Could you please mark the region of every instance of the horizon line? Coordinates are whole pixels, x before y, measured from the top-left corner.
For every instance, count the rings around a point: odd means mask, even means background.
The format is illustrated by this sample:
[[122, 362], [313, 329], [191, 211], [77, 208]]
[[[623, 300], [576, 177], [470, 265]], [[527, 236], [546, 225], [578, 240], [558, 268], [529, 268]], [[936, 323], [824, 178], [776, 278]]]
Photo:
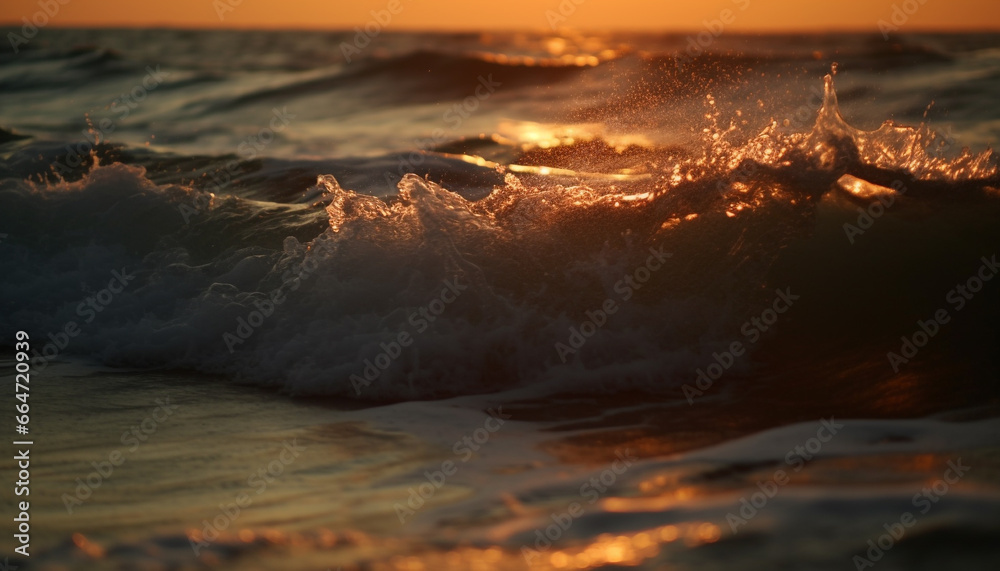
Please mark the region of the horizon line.
[[[44, 29], [61, 30], [166, 30], [189, 31], [226, 31], [243, 32], [250, 31], [283, 32], [305, 31], [312, 32], [351, 33], [363, 27], [364, 23], [349, 27], [293, 26], [257, 26], [253, 25], [239, 26], [221, 26], [211, 25], [158, 23], [142, 24], [115, 24], [81, 23], [69, 25], [48, 25]], [[380, 34], [409, 34], [418, 33], [435, 34], [504, 33], [519, 32], [561, 34], [571, 33], [674, 34], [683, 34], [703, 31], [702, 27], [676, 28], [637, 28], [631, 27], [597, 28], [563, 28], [555, 29], [537, 27], [503, 27], [483, 28], [463, 27], [445, 28], [423, 27], [404, 27], [381, 31]], [[727, 35], [835, 34], [881, 34], [877, 27], [818, 27], [737, 29], [726, 31]], [[953, 26], [949, 27], [916, 27], [905, 31], [894, 32], [894, 35], [936, 34], [983, 34], [1000, 33], [1000, 27]], [[0, 21], [0, 28], [16, 29], [24, 26], [23, 22]]]

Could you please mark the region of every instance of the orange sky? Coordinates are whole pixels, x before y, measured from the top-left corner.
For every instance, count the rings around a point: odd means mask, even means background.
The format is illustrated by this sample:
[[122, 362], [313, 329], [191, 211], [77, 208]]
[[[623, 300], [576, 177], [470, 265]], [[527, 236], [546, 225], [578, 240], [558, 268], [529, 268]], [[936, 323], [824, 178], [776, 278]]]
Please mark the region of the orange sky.
[[[688, 30], [702, 27], [703, 20], [718, 18], [723, 9], [733, 9], [734, 19], [726, 29], [741, 31], [849, 29], [878, 31], [878, 20], [890, 21], [894, 4], [914, 12], [909, 16], [900, 11], [896, 21], [904, 21], [899, 31], [935, 29], [1000, 29], [1000, 0], [582, 0], [237, 0], [171, 0], [164, 2], [143, 2], [135, 0], [3, 0], [0, 6], [0, 22], [10, 24], [40, 12], [39, 3], [60, 7], [50, 19], [52, 26], [136, 26], [306, 28], [333, 29], [363, 25], [372, 19], [371, 10], [380, 11], [398, 1], [398, 9], [386, 29], [484, 29], [497, 28], [550, 29], [547, 10], [559, 15], [561, 2], [566, 19], [557, 23], [569, 28], [602, 29]], [[221, 20], [216, 9], [224, 12]]]

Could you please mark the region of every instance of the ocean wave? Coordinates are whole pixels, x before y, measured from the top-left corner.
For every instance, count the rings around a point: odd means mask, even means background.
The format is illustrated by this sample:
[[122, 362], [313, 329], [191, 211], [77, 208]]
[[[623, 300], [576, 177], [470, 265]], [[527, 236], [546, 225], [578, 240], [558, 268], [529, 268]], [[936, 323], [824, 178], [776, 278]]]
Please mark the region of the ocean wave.
[[448, 100], [465, 97], [476, 87], [480, 78], [493, 78], [506, 88], [560, 82], [599, 62], [594, 56], [578, 64], [575, 58], [570, 61], [555, 58], [525, 57], [487, 54], [458, 54], [419, 50], [409, 53], [383, 57], [369, 57], [348, 65], [332, 67], [320, 76], [294, 80], [280, 86], [263, 88], [215, 104], [210, 110], [221, 110], [260, 102], [282, 101], [318, 93], [335, 94], [338, 90], [355, 89], [363, 85], [374, 85], [387, 87], [368, 94], [367, 103], [389, 105], [404, 102], [408, 104]]
[[[77, 182], [4, 181], [0, 226], [6, 230], [3, 291], [4, 332], [27, 328], [43, 345], [37, 367], [45, 367], [46, 357], [87, 356], [111, 365], [184, 368], [221, 374], [299, 394], [324, 394], [364, 400], [424, 399], [532, 385], [540, 390], [585, 393], [674, 390], [736, 340], [745, 340], [747, 320], [796, 287], [777, 269], [788, 262], [786, 249], [812, 239], [824, 217], [852, 221], [856, 207], [887, 193], [899, 201], [969, 201], [973, 209], [996, 208], [997, 162], [992, 152], [940, 154], [937, 139], [928, 129], [888, 125], [872, 133], [855, 130], [840, 117], [832, 77], [826, 77], [826, 100], [811, 131], [786, 134], [774, 123], [748, 141], [729, 141], [733, 129], [707, 127], [704, 152], [646, 149], [624, 156], [607, 145], [586, 167], [608, 173], [621, 171], [623, 161], [645, 164], [644, 176], [588, 180], [572, 173], [581, 166], [572, 151], [591, 156], [594, 146], [568, 146], [568, 154], [526, 153], [526, 165], [482, 165], [508, 172], [489, 195], [476, 201], [412, 173], [401, 178], [396, 196], [389, 200], [343, 188], [334, 175], [324, 175], [304, 193], [308, 200], [262, 201], [175, 184], [154, 184], [142, 167], [118, 163], [94, 166]], [[846, 248], [830, 264], [846, 264], [849, 248], [839, 230], [800, 256], [819, 259], [836, 247]], [[135, 276], [114, 293], [112, 272]], [[734, 376], [754, 365], [750, 357], [732, 365]], [[86, 334], [69, 338], [64, 333], [71, 322]], [[975, 227], [953, 239], [971, 239], [984, 229]]]

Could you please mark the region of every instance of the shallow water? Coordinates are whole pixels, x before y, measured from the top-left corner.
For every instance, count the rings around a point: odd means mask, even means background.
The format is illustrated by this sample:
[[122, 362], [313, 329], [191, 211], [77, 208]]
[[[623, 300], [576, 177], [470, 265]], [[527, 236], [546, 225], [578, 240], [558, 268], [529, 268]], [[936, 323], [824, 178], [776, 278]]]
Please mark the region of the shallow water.
[[[32, 455], [41, 460], [33, 472], [34, 524], [32, 568], [129, 568], [314, 569], [341, 568], [543, 569], [621, 565], [649, 568], [754, 568], [758, 561], [793, 568], [838, 569], [909, 511], [917, 522], [880, 566], [907, 570], [954, 561], [956, 546], [962, 546], [962, 568], [981, 568], [995, 553], [998, 422], [991, 408], [910, 420], [827, 419], [783, 424], [757, 433], [727, 415], [706, 418], [710, 411], [670, 422], [684, 403], [615, 403], [564, 398], [561, 412], [575, 418], [532, 420], [531, 406], [510, 394], [357, 408], [346, 403], [277, 399], [270, 393], [185, 374], [113, 371], [69, 364], [55, 365], [33, 396], [38, 423]], [[949, 462], [968, 469], [950, 485]], [[761, 414], [758, 403], [746, 401], [745, 413]], [[490, 408], [503, 423], [488, 421]], [[161, 404], [170, 414], [155, 414]]]

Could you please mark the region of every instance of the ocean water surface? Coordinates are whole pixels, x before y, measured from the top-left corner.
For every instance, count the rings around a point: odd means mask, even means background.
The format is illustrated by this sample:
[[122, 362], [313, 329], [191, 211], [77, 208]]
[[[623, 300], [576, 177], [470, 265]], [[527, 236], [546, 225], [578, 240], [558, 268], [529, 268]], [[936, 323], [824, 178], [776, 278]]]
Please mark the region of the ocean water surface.
[[30, 569], [990, 569], [1000, 557], [1000, 407], [1000, 281], [1000, 169], [992, 148], [1000, 136], [1000, 34], [719, 36], [702, 54], [691, 54], [685, 34], [387, 33], [355, 51], [353, 33], [45, 29], [28, 44], [0, 53], [0, 321], [5, 372], [13, 385], [15, 332], [31, 335], [33, 468], [31, 557], [11, 560]]

